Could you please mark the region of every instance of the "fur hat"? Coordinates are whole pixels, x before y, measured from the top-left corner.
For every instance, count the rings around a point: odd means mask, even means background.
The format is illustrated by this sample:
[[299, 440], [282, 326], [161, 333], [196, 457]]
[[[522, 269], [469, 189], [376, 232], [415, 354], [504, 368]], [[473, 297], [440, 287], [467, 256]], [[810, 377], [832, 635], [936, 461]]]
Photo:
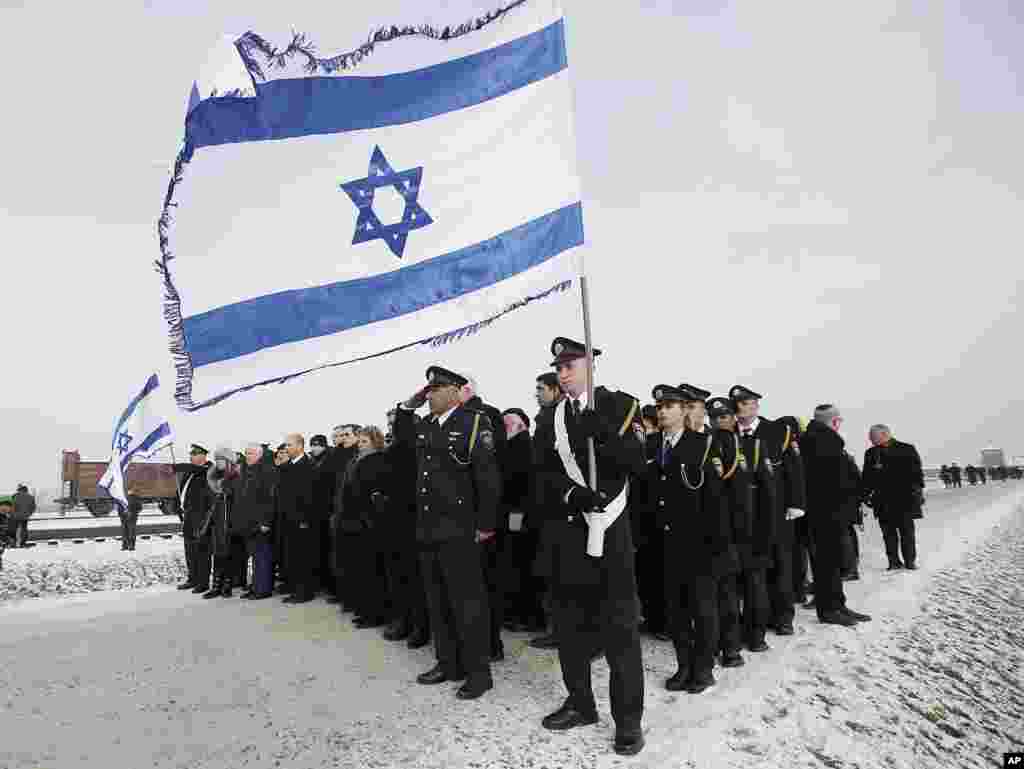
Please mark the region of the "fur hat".
[[229, 447], [221, 446], [216, 449], [214, 456], [214, 460], [224, 460], [231, 464], [237, 464], [238, 458], [237, 452]]

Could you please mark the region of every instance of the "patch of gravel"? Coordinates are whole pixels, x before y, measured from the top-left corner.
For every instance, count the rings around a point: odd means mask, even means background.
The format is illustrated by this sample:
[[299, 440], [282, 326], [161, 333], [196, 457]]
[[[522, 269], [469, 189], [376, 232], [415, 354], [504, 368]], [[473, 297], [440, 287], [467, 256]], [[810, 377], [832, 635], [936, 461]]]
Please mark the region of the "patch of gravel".
[[125, 590], [177, 583], [184, 579], [187, 569], [183, 553], [152, 554], [139, 558], [97, 561], [84, 563], [69, 559], [53, 561], [16, 561], [6, 560], [0, 573], [0, 604], [6, 601], [114, 590]]

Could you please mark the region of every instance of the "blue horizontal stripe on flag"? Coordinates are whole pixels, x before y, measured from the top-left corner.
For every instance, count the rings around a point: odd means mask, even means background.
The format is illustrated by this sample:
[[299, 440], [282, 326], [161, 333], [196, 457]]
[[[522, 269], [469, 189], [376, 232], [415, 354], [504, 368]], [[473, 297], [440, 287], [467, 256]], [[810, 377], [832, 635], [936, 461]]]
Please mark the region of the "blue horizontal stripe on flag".
[[486, 102], [553, 75], [567, 67], [563, 20], [558, 21], [538, 31], [483, 52], [414, 71], [376, 77], [310, 77], [279, 80], [257, 84], [257, 97], [216, 97], [205, 100], [190, 112], [186, 125], [186, 139], [194, 148], [231, 143], [270, 140], [353, 131], [414, 122]]
[[147, 381], [142, 391], [137, 396], [136, 395], [122, 414], [115, 428], [112, 440], [112, 449], [116, 444], [117, 436], [122, 427], [131, 416], [138, 405], [141, 401], [158, 387], [159, 383], [157, 374], [154, 373]]
[[137, 453], [146, 453], [159, 441], [171, 435], [171, 429], [169, 423], [164, 422], [149, 434], [146, 439], [139, 444], [136, 448], [121, 458], [121, 464], [123, 470]]
[[238, 357], [278, 345], [324, 336], [408, 314], [488, 287], [538, 265], [583, 242], [582, 204], [576, 203], [540, 217], [480, 243], [391, 272], [305, 289], [298, 289], [257, 297], [183, 319], [186, 347], [194, 368]]

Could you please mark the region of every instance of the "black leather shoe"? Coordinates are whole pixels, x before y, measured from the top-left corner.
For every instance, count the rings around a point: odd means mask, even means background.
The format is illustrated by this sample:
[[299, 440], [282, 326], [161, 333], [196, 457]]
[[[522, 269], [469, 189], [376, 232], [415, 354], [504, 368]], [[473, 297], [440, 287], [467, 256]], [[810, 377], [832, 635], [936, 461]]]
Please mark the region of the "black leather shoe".
[[554, 634], [548, 634], [530, 640], [528, 644], [531, 648], [548, 650], [551, 649], [557, 649], [559, 645], [558, 641]]
[[903, 564], [899, 562], [893, 562], [888, 565], [887, 571], [899, 570], [904, 568]]
[[470, 700], [478, 698], [493, 687], [493, 681], [490, 676], [485, 678], [469, 678], [457, 691], [456, 695], [458, 699], [466, 700]]
[[705, 674], [695, 675], [690, 681], [686, 683], [685, 690], [689, 693], [696, 694], [704, 691], [715, 684], [715, 680], [712, 674], [709, 672]]
[[417, 649], [428, 645], [431, 640], [430, 634], [421, 628], [416, 628], [407, 640], [406, 644], [409, 649]]
[[204, 585], [196, 585], [193, 589], [192, 587], [192, 592], [196, 594], [202, 594], [208, 591], [210, 588], [209, 584]]
[[384, 620], [376, 617], [356, 617], [353, 621], [354, 626], [361, 629], [380, 627], [385, 624]]
[[869, 615], [853, 611], [845, 607], [840, 611], [858, 622], [864, 622], [871, 621], [872, 617]]
[[568, 704], [564, 704], [560, 709], [542, 719], [542, 725], [549, 730], [564, 731], [575, 727], [595, 724], [599, 721], [596, 713], [585, 713], [578, 711]]
[[626, 756], [632, 756], [641, 752], [645, 744], [645, 740], [641, 732], [634, 734], [616, 734], [614, 741], [613, 748], [616, 754]]
[[255, 594], [252, 590], [247, 590], [241, 594], [240, 598], [248, 600], [253, 598]]
[[732, 668], [744, 666], [745, 662], [739, 651], [735, 651], [731, 652], [722, 652], [722, 668]]
[[919, 567], [915, 564], [917, 563], [907, 563], [903, 568], [910, 570], [917, 570]]
[[248, 597], [250, 601], [251, 600], [262, 600], [270, 598], [273, 594], [269, 592], [263, 593], [254, 593]]
[[303, 597], [295, 595], [291, 595], [283, 599], [282, 603], [289, 604], [300, 604], [310, 602], [313, 600], [313, 597]]
[[849, 627], [855, 626], [857, 621], [845, 613], [838, 611], [832, 611], [819, 615], [819, 622], [826, 624], [831, 624]]
[[190, 581], [184, 582], [184, 583], [177, 585], [177, 590], [189, 590], [195, 588], [196, 584]]
[[776, 634], [782, 636], [789, 636], [794, 635], [795, 631], [792, 623], [779, 623], [775, 628]]
[[416, 680], [418, 684], [429, 685], [436, 685], [447, 681], [456, 679], [448, 676], [439, 664], [428, 671], [417, 676]]
[[685, 690], [687, 686], [688, 671], [679, 670], [672, 676], [666, 680], [665, 686], [667, 690], [676, 692]]
[[770, 648], [763, 638], [759, 639], [752, 639], [748, 644], [749, 651], [756, 653], [767, 652]]
[[408, 622], [404, 620], [395, 620], [382, 631], [382, 636], [385, 640], [392, 641], [401, 641], [407, 639], [411, 634], [411, 628]]
[[213, 587], [202, 594], [202, 599], [210, 599], [222, 596], [221, 595], [221, 589], [218, 585]]

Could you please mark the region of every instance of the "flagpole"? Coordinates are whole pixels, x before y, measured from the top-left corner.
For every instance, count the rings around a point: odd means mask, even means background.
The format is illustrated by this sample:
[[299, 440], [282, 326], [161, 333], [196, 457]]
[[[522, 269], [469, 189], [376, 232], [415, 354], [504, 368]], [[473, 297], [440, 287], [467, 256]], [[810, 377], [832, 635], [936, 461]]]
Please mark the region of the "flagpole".
[[[588, 288], [586, 275], [580, 274], [580, 283], [586, 355], [588, 378], [587, 392], [588, 400], [588, 408], [594, 409], [595, 405], [594, 400], [594, 359], [592, 341]], [[592, 490], [597, 491], [597, 480], [596, 451], [594, 439], [591, 435], [588, 439], [589, 483]]]

